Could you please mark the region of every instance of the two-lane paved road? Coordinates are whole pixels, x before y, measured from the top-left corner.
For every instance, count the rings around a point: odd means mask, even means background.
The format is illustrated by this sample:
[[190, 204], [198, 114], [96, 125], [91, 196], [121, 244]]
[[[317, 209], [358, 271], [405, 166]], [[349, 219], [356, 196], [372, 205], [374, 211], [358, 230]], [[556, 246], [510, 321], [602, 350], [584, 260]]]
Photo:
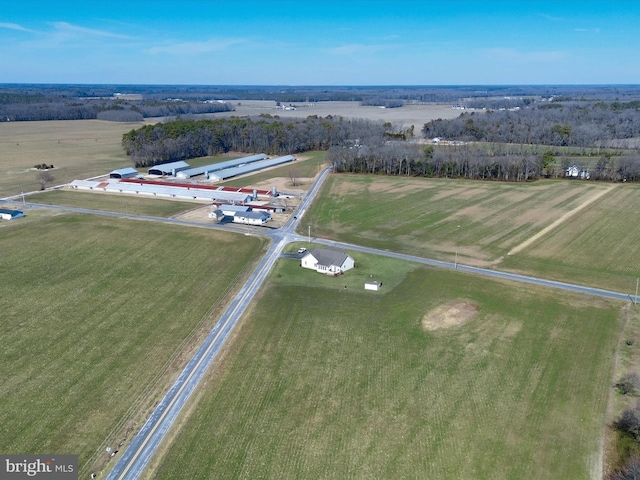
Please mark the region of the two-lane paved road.
[[[140, 475], [196, 387], [223, 346], [226, 339], [245, 311], [285, 247], [289, 243], [296, 237], [293, 233], [302, 215], [308, 207], [329, 173], [329, 169], [325, 168], [285, 226], [279, 230], [265, 230], [273, 240], [269, 249], [215, 326], [146, 422], [130, 443], [109, 474], [107, 478], [112, 480], [137, 479]], [[174, 220], [165, 223], [176, 223]]]
[[[259, 233], [270, 238], [272, 242], [267, 252], [187, 365], [115, 464], [107, 478], [112, 480], [134, 479], [138, 478], [191, 395], [223, 346], [225, 341], [243, 314], [262, 284], [286, 245], [294, 241], [305, 241], [307, 237], [294, 233], [331, 169], [324, 169], [287, 223], [280, 229], [261, 229]], [[634, 300], [629, 294], [576, 285], [511, 273], [425, 258], [334, 241], [315, 238], [313, 243], [350, 250], [391, 257], [441, 268], [456, 269], [465, 272], [513, 281], [539, 285], [620, 300]], [[51, 205], [28, 203], [24, 206], [58, 209], [69, 211], [196, 227], [229, 230], [241, 233], [256, 234], [256, 229], [230, 224], [206, 224], [175, 219]]]

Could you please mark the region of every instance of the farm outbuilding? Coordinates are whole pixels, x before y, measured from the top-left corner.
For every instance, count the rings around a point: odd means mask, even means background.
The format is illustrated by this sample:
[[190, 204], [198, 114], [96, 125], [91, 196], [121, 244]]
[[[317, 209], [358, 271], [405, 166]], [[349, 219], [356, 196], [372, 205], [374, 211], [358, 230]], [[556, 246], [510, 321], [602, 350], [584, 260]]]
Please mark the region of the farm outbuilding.
[[211, 202], [217, 201], [224, 202], [232, 202], [238, 204], [249, 203], [252, 199], [252, 195], [246, 192], [230, 191], [220, 189], [202, 188], [195, 186], [184, 186], [162, 185], [162, 183], [151, 183], [143, 181], [106, 181], [102, 182], [75, 180], [69, 184], [70, 188], [77, 189], [92, 190], [113, 193], [134, 194], [154, 197], [204, 201]]
[[125, 167], [127, 168], [118, 169], [111, 172], [110, 171], [109, 177], [112, 178], [120, 179], [125, 178], [133, 178], [137, 176], [138, 175], [138, 171], [134, 168], [130, 167]]
[[243, 213], [251, 211], [251, 207], [247, 206], [239, 205], [233, 205], [223, 204], [218, 207], [224, 215], [229, 216], [233, 216], [238, 213]]
[[216, 210], [210, 211], [208, 215], [209, 218], [215, 221], [221, 221], [224, 217], [225, 216], [221, 210], [217, 209]]
[[258, 154], [232, 160], [206, 165], [201, 167], [197, 167], [181, 171], [175, 176], [178, 178], [189, 178], [200, 175], [206, 174], [208, 178], [210, 172], [213, 172], [242, 165], [254, 163], [269, 157], [265, 154]]
[[10, 220], [18, 218], [24, 217], [24, 212], [20, 211], [21, 210], [5, 209], [0, 209], [0, 219], [5, 220]]
[[381, 283], [376, 281], [372, 281], [368, 282], [365, 282], [364, 289], [367, 290], [378, 291], [381, 286]]
[[250, 173], [257, 171], [291, 162], [296, 160], [295, 156], [289, 155], [278, 157], [255, 162], [233, 168], [229, 168], [207, 173], [207, 179], [214, 181], [220, 181], [240, 175]]
[[148, 170], [148, 175], [157, 175], [166, 176], [170, 175], [175, 177], [177, 173], [191, 168], [189, 164], [183, 161], [177, 161], [173, 162], [164, 164], [156, 165], [152, 167]]
[[323, 248], [319, 248], [308, 252], [301, 258], [301, 266], [328, 275], [339, 275], [350, 269], [354, 268], [355, 264], [354, 259], [344, 252], [337, 250]]

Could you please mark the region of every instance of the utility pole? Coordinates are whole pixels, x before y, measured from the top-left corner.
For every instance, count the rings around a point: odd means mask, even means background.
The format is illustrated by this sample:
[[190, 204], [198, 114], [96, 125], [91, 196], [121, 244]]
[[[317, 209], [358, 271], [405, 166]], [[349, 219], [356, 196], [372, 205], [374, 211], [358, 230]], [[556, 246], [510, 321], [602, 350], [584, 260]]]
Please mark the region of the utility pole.
[[310, 245], [310, 234], [311, 226], [309, 223], [308, 228], [308, 242]]
[[636, 283], [636, 288], [634, 304], [635, 305], [637, 304], [638, 296], [638, 287], [640, 282], [640, 278], [637, 278]]
[[[454, 269], [458, 270], [457, 269], [458, 261], [457, 263], [458, 253], [458, 235], [456, 235], [456, 247], [455, 256]], [[456, 233], [457, 231], [458, 233], [460, 226], [461, 225], [457, 225]]]
[[23, 203], [23, 207], [26, 206], [24, 191], [22, 191], [22, 197]]

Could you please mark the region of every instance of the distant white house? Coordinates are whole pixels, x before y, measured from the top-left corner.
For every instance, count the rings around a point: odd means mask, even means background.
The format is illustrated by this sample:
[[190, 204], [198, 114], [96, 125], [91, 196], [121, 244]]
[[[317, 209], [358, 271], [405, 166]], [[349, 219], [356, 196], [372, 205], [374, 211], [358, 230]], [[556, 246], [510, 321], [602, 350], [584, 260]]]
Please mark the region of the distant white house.
[[342, 251], [322, 248], [318, 248], [308, 252], [301, 258], [301, 266], [328, 275], [339, 275], [350, 269], [354, 268], [355, 264], [354, 259]]
[[586, 180], [590, 179], [590, 174], [588, 170], [579, 168], [576, 164], [567, 167], [565, 174], [566, 177], [575, 178], [580, 178]]

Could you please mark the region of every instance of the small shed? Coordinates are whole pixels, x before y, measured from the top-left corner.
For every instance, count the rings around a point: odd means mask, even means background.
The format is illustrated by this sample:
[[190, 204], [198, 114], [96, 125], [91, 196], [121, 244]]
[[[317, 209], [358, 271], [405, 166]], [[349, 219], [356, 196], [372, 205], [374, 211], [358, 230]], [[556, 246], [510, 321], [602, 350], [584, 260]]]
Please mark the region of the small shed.
[[18, 218], [23, 217], [25, 216], [23, 212], [19, 210], [5, 209], [0, 209], [0, 219], [5, 220], [10, 220]]
[[113, 171], [109, 173], [110, 178], [115, 178], [119, 179], [128, 178], [133, 178], [137, 176], [138, 172], [135, 168], [129, 167], [125, 168], [119, 169]]
[[224, 217], [224, 215], [222, 211], [218, 209], [215, 210], [210, 212], [209, 211], [208, 217], [213, 220], [216, 221], [221, 221]]
[[381, 286], [382, 286], [381, 282], [373, 281], [368, 281], [370, 282], [365, 282], [364, 288], [365, 290], [369, 290], [378, 291]]

